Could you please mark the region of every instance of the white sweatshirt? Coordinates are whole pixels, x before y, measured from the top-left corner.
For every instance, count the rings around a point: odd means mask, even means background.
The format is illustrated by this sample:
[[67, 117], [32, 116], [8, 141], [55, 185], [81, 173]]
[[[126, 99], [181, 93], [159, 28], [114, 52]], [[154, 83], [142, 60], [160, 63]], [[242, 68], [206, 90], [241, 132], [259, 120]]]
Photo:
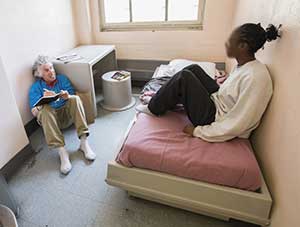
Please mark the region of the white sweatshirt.
[[265, 65], [257, 60], [254, 60], [234, 69], [224, 83], [220, 86], [219, 90], [211, 95], [211, 98], [215, 104], [216, 108], [215, 122], [211, 123], [210, 125], [198, 126], [194, 129], [193, 134], [194, 136], [210, 142], [220, 142], [228, 140], [235, 137], [246, 138], [250, 136], [251, 131], [255, 129], [259, 124], [262, 116], [269, 102], [273, 92], [272, 83], [269, 73]]

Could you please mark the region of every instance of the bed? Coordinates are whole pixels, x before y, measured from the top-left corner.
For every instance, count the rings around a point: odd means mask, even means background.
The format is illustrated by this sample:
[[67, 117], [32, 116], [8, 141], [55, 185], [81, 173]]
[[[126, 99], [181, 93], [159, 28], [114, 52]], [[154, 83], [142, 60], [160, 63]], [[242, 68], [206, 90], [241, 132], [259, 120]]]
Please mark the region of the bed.
[[[186, 123], [186, 119], [182, 113], [168, 113], [169, 115], [162, 118], [156, 118], [143, 114], [139, 114], [129, 126], [122, 140], [117, 148], [117, 155], [116, 160], [109, 162], [106, 181], [110, 185], [119, 187], [127, 191], [129, 195], [142, 198], [183, 209], [225, 220], [232, 218], [264, 226], [269, 225], [270, 221], [269, 217], [272, 204], [272, 199], [256, 161], [253, 161], [254, 154], [246, 147], [243, 157], [239, 161], [243, 158], [250, 160], [250, 164], [243, 169], [233, 172], [239, 172], [235, 175], [230, 175], [232, 170], [227, 170], [220, 165], [207, 171], [214, 176], [211, 180], [204, 177], [210, 174], [200, 174], [200, 178], [194, 174], [196, 170], [190, 171], [193, 175], [188, 175], [181, 170], [172, 172], [168, 166], [178, 165], [178, 160], [171, 164], [165, 166], [159, 165], [159, 170], [154, 166], [158, 163], [144, 167], [143, 157], [137, 160], [136, 156], [140, 150], [135, 150], [132, 154], [126, 153], [134, 148], [139, 147], [139, 141], [133, 139], [140, 133], [143, 126], [147, 129], [145, 134], [141, 134], [140, 138], [148, 137], [147, 141], [152, 143], [151, 139], [156, 134], [156, 130], [166, 129], [165, 124], [170, 124], [167, 122], [176, 122], [172, 127], [177, 128]], [[147, 155], [144, 159], [150, 160], [151, 156]], [[154, 152], [154, 159], [157, 159], [157, 153]], [[245, 144], [245, 141], [237, 141], [238, 143]], [[169, 136], [168, 138], [169, 142], [173, 143]], [[172, 138], [179, 138], [178, 134]], [[158, 152], [162, 148], [156, 148]], [[239, 168], [244, 167], [238, 164]], [[170, 159], [171, 155], [165, 159]], [[199, 168], [196, 172], [201, 172]], [[252, 178], [251, 180], [242, 180]], [[223, 178], [228, 180], [222, 181]]]

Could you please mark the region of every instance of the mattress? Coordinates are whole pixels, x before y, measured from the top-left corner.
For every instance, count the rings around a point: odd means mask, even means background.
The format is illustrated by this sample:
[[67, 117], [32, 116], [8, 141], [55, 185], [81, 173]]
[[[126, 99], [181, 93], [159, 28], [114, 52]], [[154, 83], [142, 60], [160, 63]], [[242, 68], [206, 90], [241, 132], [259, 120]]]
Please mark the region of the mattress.
[[245, 139], [236, 138], [227, 142], [217, 143], [210, 143], [198, 138], [192, 137], [182, 132], [184, 126], [190, 123], [185, 113], [169, 112], [165, 115], [160, 117], [156, 117], [141, 113], [137, 116], [137, 120], [131, 129], [116, 160], [120, 164], [129, 167], [135, 167], [167, 173], [177, 176], [215, 184], [223, 185], [246, 190], [255, 191], [261, 187], [261, 179], [259, 166], [255, 158], [250, 142]]

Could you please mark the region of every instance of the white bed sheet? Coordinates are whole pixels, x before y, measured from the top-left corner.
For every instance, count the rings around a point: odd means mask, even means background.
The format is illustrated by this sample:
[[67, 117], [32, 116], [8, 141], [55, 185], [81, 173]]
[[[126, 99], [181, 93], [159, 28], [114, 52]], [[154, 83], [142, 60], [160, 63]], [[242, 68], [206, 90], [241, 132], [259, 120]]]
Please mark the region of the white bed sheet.
[[167, 76], [171, 77], [184, 68], [189, 65], [196, 64], [200, 66], [210, 77], [214, 79], [215, 78], [216, 68], [216, 64], [212, 62], [203, 62], [195, 61], [184, 59], [174, 59], [167, 65], [162, 65], [158, 67], [153, 76], [153, 78], [157, 78]]

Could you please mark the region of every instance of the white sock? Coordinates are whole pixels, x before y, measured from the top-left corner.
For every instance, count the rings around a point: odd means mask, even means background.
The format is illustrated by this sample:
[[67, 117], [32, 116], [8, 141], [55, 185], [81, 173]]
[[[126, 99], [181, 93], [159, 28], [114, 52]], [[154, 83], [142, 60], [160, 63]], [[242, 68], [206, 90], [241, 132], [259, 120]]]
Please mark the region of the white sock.
[[92, 150], [88, 142], [86, 135], [82, 135], [80, 138], [81, 143], [80, 144], [80, 150], [83, 151], [84, 154], [86, 159], [92, 161], [96, 159], [96, 155]]
[[147, 114], [151, 116], [155, 116], [156, 115], [152, 114], [148, 107], [148, 105], [140, 104], [138, 105], [137, 105], [135, 109], [139, 112], [141, 112]]
[[64, 174], [68, 174], [72, 168], [72, 167], [71, 163], [69, 159], [69, 155], [65, 148], [64, 147], [60, 147], [56, 149], [58, 151], [60, 158], [61, 164], [60, 171]]

